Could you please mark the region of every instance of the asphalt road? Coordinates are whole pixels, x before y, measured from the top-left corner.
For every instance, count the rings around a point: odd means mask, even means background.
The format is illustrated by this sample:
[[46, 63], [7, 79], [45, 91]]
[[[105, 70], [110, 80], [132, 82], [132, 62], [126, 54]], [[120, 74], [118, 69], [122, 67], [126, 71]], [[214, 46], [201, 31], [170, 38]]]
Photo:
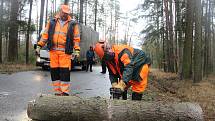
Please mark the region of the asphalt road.
[[[26, 111], [28, 102], [29, 101], [33, 100], [37, 95], [42, 93], [45, 94], [53, 94], [50, 84], [51, 84], [50, 75], [49, 71], [45, 71], [38, 69], [39, 70], [32, 71], [22, 72], [10, 74], [11, 75], [5, 74], [0, 74], [0, 121], [31, 121], [27, 117]], [[94, 67], [93, 72], [77, 71], [72, 71], [71, 74], [71, 94], [75, 94], [83, 98], [99, 96], [109, 98], [109, 90], [110, 84], [108, 78], [108, 74], [102, 74], [100, 73], [101, 69], [101, 67]]]

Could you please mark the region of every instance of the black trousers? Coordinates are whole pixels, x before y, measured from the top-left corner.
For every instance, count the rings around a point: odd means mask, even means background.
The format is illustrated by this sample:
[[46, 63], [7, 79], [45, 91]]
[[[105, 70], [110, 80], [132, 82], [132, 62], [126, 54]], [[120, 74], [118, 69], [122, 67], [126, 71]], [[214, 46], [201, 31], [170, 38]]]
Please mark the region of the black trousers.
[[102, 70], [103, 73], [106, 73], [106, 65], [105, 61], [102, 60], [101, 62]]
[[52, 81], [54, 81], [58, 80], [66, 82], [70, 82], [70, 72], [69, 68], [63, 68], [57, 67], [59, 68], [52, 68], [50, 69], [51, 77]]
[[92, 69], [93, 59], [88, 59], [87, 62], [86, 70], [87, 72], [90, 66], [90, 71], [92, 71]]

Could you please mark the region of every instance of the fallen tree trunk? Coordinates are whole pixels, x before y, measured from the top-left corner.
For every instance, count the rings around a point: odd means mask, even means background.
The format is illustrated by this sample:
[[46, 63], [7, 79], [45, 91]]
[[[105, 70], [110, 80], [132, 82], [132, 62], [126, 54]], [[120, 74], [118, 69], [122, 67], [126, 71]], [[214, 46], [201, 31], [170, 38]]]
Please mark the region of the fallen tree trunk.
[[104, 99], [99, 97], [95, 98], [82, 99], [78, 97], [74, 96], [53, 96], [43, 95], [38, 97], [33, 101], [29, 102], [27, 110], [28, 117], [34, 120], [45, 121], [203, 121], [203, 116], [201, 107], [197, 104], [189, 103], [166, 104], [156, 103], [152, 103], [140, 101], [122, 100], [110, 100]]

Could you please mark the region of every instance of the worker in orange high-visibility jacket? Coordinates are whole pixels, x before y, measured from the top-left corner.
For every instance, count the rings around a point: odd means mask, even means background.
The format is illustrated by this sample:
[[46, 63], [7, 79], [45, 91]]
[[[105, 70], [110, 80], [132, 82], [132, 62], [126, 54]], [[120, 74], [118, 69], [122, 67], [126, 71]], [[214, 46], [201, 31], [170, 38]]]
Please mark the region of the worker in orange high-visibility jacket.
[[55, 95], [67, 96], [69, 95], [70, 79], [71, 58], [71, 54], [73, 53], [73, 55], [79, 56], [80, 49], [79, 45], [80, 41], [80, 36], [78, 24], [69, 16], [70, 10], [68, 5], [61, 5], [61, 8], [59, 14], [54, 17], [56, 18], [51, 19], [47, 24], [45, 29], [41, 36], [41, 38], [37, 45], [36, 53], [39, 53], [41, 47], [45, 46], [47, 44], [50, 54], [50, 68], [52, 83], [55, 93]]
[[130, 86], [132, 90], [132, 100], [140, 100], [142, 99], [142, 95], [147, 85], [148, 76], [150, 63], [150, 60], [142, 50], [136, 49], [133, 48], [127, 45], [112, 45], [112, 47], [105, 41], [99, 41], [95, 46], [95, 51], [96, 53], [100, 58], [106, 62], [109, 72], [109, 78], [111, 82], [112, 86], [112, 88], [110, 88], [111, 96], [112, 94], [113, 98], [118, 99], [121, 97], [124, 99], [127, 99], [127, 90]]

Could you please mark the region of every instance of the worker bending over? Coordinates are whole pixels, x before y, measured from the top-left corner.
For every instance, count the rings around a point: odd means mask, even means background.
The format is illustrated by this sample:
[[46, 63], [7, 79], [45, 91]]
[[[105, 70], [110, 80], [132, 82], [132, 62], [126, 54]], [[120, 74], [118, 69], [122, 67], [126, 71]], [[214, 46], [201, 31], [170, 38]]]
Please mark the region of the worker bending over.
[[150, 60], [142, 50], [136, 49], [133, 48], [127, 45], [114, 45], [110, 46], [106, 41], [100, 40], [95, 46], [95, 51], [98, 56], [103, 60], [106, 62], [109, 72], [109, 78], [111, 82], [112, 87], [110, 88], [110, 92], [113, 98], [118, 99], [121, 97], [124, 99], [127, 99], [127, 91], [130, 86], [132, 90], [132, 100], [141, 100], [142, 98], [143, 93], [147, 85], [148, 74], [149, 72]]

